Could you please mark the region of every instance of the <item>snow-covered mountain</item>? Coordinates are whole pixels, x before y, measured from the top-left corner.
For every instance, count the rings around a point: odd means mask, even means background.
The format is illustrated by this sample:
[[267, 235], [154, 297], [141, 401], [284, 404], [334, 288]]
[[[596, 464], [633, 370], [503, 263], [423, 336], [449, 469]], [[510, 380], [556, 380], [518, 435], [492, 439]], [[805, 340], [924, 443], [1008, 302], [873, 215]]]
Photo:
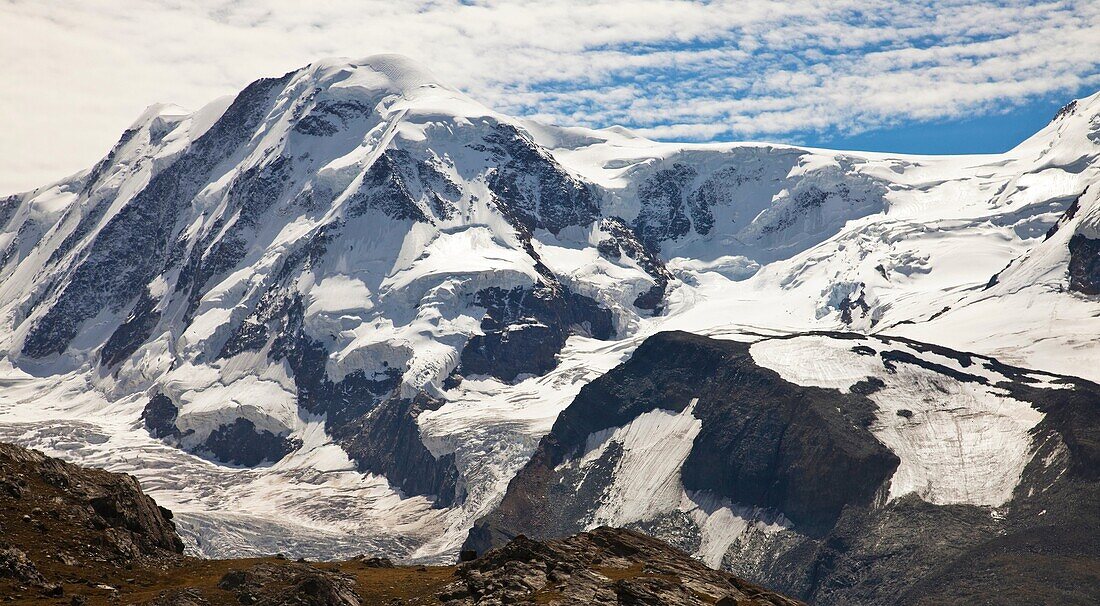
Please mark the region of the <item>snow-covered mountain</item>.
[[[878, 458], [877, 472], [836, 495], [832, 507], [881, 505], [913, 497], [924, 503], [999, 508], [1009, 502], [1038, 454], [1058, 458], [1036, 438], [1049, 415], [1045, 393], [1091, 393], [1088, 381], [1100, 379], [1100, 298], [1100, 94], [1073, 102], [1032, 138], [1003, 155], [932, 157], [809, 149], [781, 145], [656, 143], [617, 127], [601, 130], [557, 127], [495, 113], [401, 57], [384, 55], [358, 61], [328, 60], [250, 86], [193, 113], [174, 106], [151, 106], [92, 170], [0, 202], [0, 382], [0, 437], [72, 459], [138, 475], [147, 490], [174, 511], [194, 550], [214, 555], [278, 551], [315, 556], [368, 548], [411, 560], [451, 557], [478, 519], [493, 519], [512, 481], [587, 384], [625, 361], [650, 336], [675, 329], [747, 346], [748, 357], [798, 389], [829, 390], [839, 402], [873, 379], [856, 412], [841, 410], [833, 437]], [[568, 524], [647, 523], [681, 512], [704, 540], [696, 551], [709, 562], [747, 571], [776, 542], [741, 548], [745, 528], [786, 528], [817, 541], [840, 518], [797, 513], [792, 502], [680, 481], [681, 468], [708, 427], [705, 399], [663, 404], [581, 435], [582, 450], [556, 461], [578, 473], [618, 444], [624, 473], [603, 464], [596, 501], [579, 503]], [[929, 343], [958, 360], [983, 355], [977, 383]], [[669, 538], [684, 525], [651, 530]], [[1048, 431], [1073, 432], [1068, 420]]]

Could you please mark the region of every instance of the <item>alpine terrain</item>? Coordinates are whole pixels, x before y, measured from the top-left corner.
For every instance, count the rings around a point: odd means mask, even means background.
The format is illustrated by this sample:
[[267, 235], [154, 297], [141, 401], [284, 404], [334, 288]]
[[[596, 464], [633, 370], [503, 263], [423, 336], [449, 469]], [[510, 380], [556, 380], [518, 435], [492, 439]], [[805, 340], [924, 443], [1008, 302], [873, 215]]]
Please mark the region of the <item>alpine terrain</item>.
[[149, 107], [96, 166], [59, 182], [0, 200], [0, 438], [69, 461], [131, 474], [173, 517], [188, 553], [218, 558], [273, 554], [336, 559], [367, 552], [411, 563], [452, 562], [461, 549], [587, 550], [581, 539], [555, 540], [603, 526], [624, 527], [664, 540], [709, 565], [815, 604], [1086, 603], [1100, 592], [1100, 203], [1100, 94], [1069, 103], [1037, 134], [1001, 156], [919, 156], [810, 149], [783, 145], [657, 143], [625, 130], [558, 127], [495, 113], [399, 55], [320, 61], [192, 111], [165, 105]]
[[798, 602], [727, 573], [718, 571], [659, 540], [626, 529], [600, 528], [561, 540], [539, 541], [519, 537], [482, 558], [456, 566], [397, 566], [388, 558], [364, 555], [337, 562], [289, 561], [285, 555], [221, 561], [181, 555], [183, 544], [172, 521], [173, 514], [143, 493], [132, 476], [84, 468], [12, 445], [0, 444], [0, 487], [4, 506], [0, 510], [0, 593], [7, 603], [31, 606], [46, 604], [84, 605], [137, 604], [148, 606], [213, 606], [249, 604], [268, 606], [369, 606], [381, 604], [465, 606], [472, 604], [491, 606], [514, 603], [661, 606], [692, 606], [703, 604], [758, 606], [803, 606]]

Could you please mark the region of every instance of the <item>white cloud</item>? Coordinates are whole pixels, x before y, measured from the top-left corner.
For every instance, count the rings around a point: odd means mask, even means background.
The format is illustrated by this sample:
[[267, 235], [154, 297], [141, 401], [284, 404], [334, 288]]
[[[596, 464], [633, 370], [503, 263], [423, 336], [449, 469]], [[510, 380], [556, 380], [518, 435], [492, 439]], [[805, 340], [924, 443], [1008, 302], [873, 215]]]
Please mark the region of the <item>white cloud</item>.
[[459, 2], [455, 0], [335, 0], [324, 2], [237, 0], [0, 0], [0, 83], [0, 192], [27, 189], [93, 164], [147, 104], [163, 100], [195, 108], [216, 97], [235, 92], [257, 77], [280, 74], [325, 56], [360, 56], [381, 52], [402, 52], [428, 65], [439, 77], [500, 110], [573, 124], [625, 124], [655, 137], [799, 139], [816, 130], [854, 132], [906, 120], [931, 120], [999, 110], [1045, 95], [1066, 95], [1083, 87], [1100, 87], [1100, 4], [1090, 0], [1034, 2], [891, 2], [880, 0], [723, 2], [542, 0]]

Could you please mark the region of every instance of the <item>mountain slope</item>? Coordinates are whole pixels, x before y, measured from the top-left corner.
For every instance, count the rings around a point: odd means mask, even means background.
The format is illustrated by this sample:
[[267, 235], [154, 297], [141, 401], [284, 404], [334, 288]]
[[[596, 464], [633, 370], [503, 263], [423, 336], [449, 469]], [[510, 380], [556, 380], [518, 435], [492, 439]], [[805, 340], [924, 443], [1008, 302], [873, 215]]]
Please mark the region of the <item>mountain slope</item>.
[[[622, 129], [560, 128], [494, 113], [402, 57], [383, 55], [355, 61], [331, 59], [253, 85], [194, 113], [170, 106], [150, 107], [95, 168], [0, 203], [0, 382], [0, 437], [80, 461], [134, 474], [172, 510], [191, 549], [213, 555], [284, 552], [316, 556], [367, 550], [415, 560], [453, 556], [475, 520], [489, 513], [582, 386], [618, 365], [649, 336], [668, 329], [720, 336], [836, 330], [900, 336], [988, 355], [1014, 365], [1096, 380], [1092, 334], [1100, 329], [1094, 292], [1100, 100], [1080, 99], [1024, 145], [1000, 156], [926, 157], [840, 152], [761, 144], [679, 144], [651, 142]], [[884, 465], [899, 447], [876, 435], [863, 445]], [[1032, 452], [1016, 440], [1013, 464], [1026, 464]], [[906, 398], [936, 393], [917, 383]], [[694, 432], [685, 416], [676, 431]]]
[[[1063, 603], [1084, 603], [1100, 585], [1100, 554], [1094, 549], [1100, 534], [1100, 483], [1096, 472], [1100, 451], [1100, 384], [1011, 367], [990, 359], [903, 339], [865, 337], [850, 333], [817, 333], [740, 342], [675, 332], [650, 336], [625, 363], [585, 386], [511, 483], [501, 505], [473, 527], [466, 546], [481, 551], [521, 533], [536, 537], [561, 536], [603, 524], [634, 527], [676, 544], [711, 565], [724, 567], [817, 604], [902, 604], [926, 602], [930, 591], [948, 601], [990, 597], [1002, 592], [1016, 600], [1050, 591], [1049, 575], [1063, 578]], [[988, 581], [976, 571], [999, 566], [1014, 570], [1012, 577]]]

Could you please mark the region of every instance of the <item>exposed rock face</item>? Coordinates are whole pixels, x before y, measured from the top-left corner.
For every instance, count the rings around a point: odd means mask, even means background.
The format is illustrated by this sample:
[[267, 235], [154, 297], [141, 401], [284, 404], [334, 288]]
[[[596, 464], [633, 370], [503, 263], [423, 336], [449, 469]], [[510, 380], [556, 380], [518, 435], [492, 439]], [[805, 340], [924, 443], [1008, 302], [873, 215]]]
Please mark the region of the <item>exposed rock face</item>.
[[1095, 295], [1100, 294], [1100, 240], [1091, 239], [1077, 233], [1070, 239], [1069, 246], [1070, 253], [1069, 270], [1069, 289], [1089, 295]]
[[697, 171], [685, 164], [675, 164], [669, 168], [658, 171], [639, 187], [639, 195], [641, 210], [634, 223], [634, 228], [643, 244], [650, 249], [659, 251], [662, 241], [679, 238], [690, 232], [691, 224], [685, 212], [685, 197], [689, 194], [691, 184], [697, 176]]
[[666, 290], [673, 277], [656, 251], [644, 245], [635, 232], [621, 219], [617, 217], [604, 218], [600, 225], [601, 229], [609, 234], [609, 237], [599, 242], [597, 248], [600, 254], [606, 258], [617, 260], [624, 254], [631, 258], [650, 276], [654, 279], [655, 283], [649, 290], [639, 295], [632, 304], [641, 309], [651, 310], [655, 315], [660, 313]]
[[629, 361], [582, 388], [574, 403], [563, 412], [526, 467], [519, 473], [497, 511], [476, 524], [466, 545], [481, 551], [519, 532], [541, 538], [563, 535], [582, 530], [569, 485], [559, 485], [557, 468], [567, 460], [581, 455], [590, 435], [626, 424], [646, 412], [660, 409], [678, 413], [694, 402], [693, 415], [703, 423], [681, 473], [687, 490], [708, 490], [740, 503], [777, 509], [808, 532], [821, 535], [831, 528], [845, 507], [871, 505], [876, 492], [897, 466], [898, 458], [876, 441], [860, 420], [873, 405], [864, 396], [791, 384], [752, 360], [746, 343], [714, 340], [685, 332], [660, 333], [642, 343]]
[[246, 569], [229, 571], [218, 583], [219, 588], [233, 592], [240, 604], [261, 604], [273, 606], [358, 606], [362, 603], [357, 592], [354, 579], [347, 575], [318, 569], [309, 565], [286, 562], [277, 564], [261, 563]]
[[434, 496], [436, 507], [448, 506], [461, 501], [463, 495], [459, 490], [459, 477], [452, 453], [436, 459], [422, 442], [417, 427], [416, 418], [421, 412], [438, 408], [443, 403], [421, 394], [413, 399], [393, 397], [378, 405], [373, 411], [333, 429], [334, 436], [363, 470], [387, 476], [391, 483], [407, 494]]
[[[254, 239], [256, 230], [268, 212], [285, 193], [290, 184], [293, 171], [293, 163], [289, 158], [280, 155], [260, 165], [246, 169], [236, 178], [226, 193], [227, 208], [234, 216], [228, 221], [219, 218], [212, 233], [194, 243], [176, 285], [176, 292], [188, 292], [186, 318], [191, 321], [203, 295], [217, 278], [223, 276], [235, 267], [245, 258], [249, 242]], [[188, 241], [182, 233], [176, 244], [168, 264], [181, 261]]]
[[[904, 339], [884, 337], [876, 348], [843, 344], [867, 338], [845, 333], [819, 333], [858, 357], [874, 357], [886, 374], [866, 377], [843, 390], [801, 386], [757, 364], [747, 344], [680, 333], [659, 333], [642, 344], [631, 359], [585, 387], [544, 439], [528, 465], [515, 477], [500, 507], [474, 525], [465, 546], [481, 551], [522, 534], [546, 539], [584, 530], [607, 504], [630, 498], [632, 494], [612, 491], [625, 473], [653, 473], [675, 449], [660, 432], [690, 413], [684, 457], [672, 480], [682, 482], [685, 496], [717, 493], [745, 512], [745, 505], [781, 514], [790, 523], [768, 535], [748, 533], [721, 560], [722, 566], [736, 574], [818, 604], [888, 604], [963, 603], [1001, 594], [1011, 604], [1042, 602], [1047, 579], [1059, 579], [1053, 592], [1065, 603], [1087, 603], [1083, 596], [1100, 586], [1100, 553], [1084, 547], [1100, 537], [1100, 460], [1100, 387], [1087, 381], [1017, 368], [983, 357]], [[995, 507], [963, 503], [934, 504], [911, 493], [889, 500], [885, 497], [900, 459], [879, 440], [884, 422], [917, 427], [929, 421], [930, 408], [888, 410], [893, 422], [883, 420], [883, 397], [900, 398], [895, 377], [923, 377], [946, 390], [940, 410], [966, 404], [952, 399], [972, 388], [989, 389], [1044, 414], [1025, 437], [1034, 448], [1008, 503]], [[626, 523], [697, 553], [706, 538], [690, 510]], [[620, 463], [649, 443], [664, 444], [635, 468]], [[625, 428], [638, 432], [641, 442], [614, 441]], [[977, 491], [985, 480], [967, 484]]]
[[[205, 456], [210, 456], [219, 461], [236, 465], [255, 466], [264, 462], [275, 463], [300, 446], [299, 440], [282, 435], [276, 435], [269, 430], [257, 428], [253, 421], [243, 418], [236, 418], [231, 423], [219, 425], [201, 443], [191, 446], [191, 450]], [[142, 412], [142, 419], [145, 426], [154, 437], [161, 438], [172, 444], [181, 446], [190, 433], [184, 434], [177, 426], [178, 408], [169, 397], [158, 393], [151, 398]]]
[[361, 565], [367, 568], [395, 568], [395, 566], [389, 558], [373, 556], [361, 556], [358, 560]]
[[1081, 209], [1081, 201], [1086, 192], [1085, 191], [1074, 197], [1072, 201], [1055, 224], [1050, 227], [1045, 235], [1044, 239], [1047, 240], [1056, 234], [1061, 229], [1072, 221]]
[[[1043, 412], [1045, 416], [1031, 431], [1034, 451], [1009, 502], [997, 508], [961, 504], [937, 506], [910, 495], [867, 510], [846, 510], [834, 528], [814, 548], [814, 555], [807, 560], [795, 550], [764, 565], [774, 570], [813, 570], [790, 585], [766, 574], [762, 576], [796, 594], [808, 595], [818, 604], [898, 604], [975, 603], [997, 596], [1005, 604], [1024, 604], [1048, 601], [1085, 604], [1100, 586], [1100, 552], [1083, 547], [1100, 539], [1100, 491], [1096, 463], [1100, 448], [1100, 423], [1095, 416], [1100, 402], [1100, 386], [1077, 378], [1047, 376], [1061, 388], [1047, 389], [1035, 386], [1035, 373], [975, 355], [902, 339], [888, 339], [889, 343], [904, 344], [922, 354], [918, 357], [896, 349], [879, 352], [888, 369], [915, 366], [976, 385], [994, 384], [998, 390]], [[1002, 377], [994, 383], [984, 373], [991, 370]]]
[[45, 586], [47, 582], [23, 550], [13, 547], [0, 548], [0, 577], [12, 579], [19, 583], [35, 586]]
[[132, 355], [149, 337], [160, 319], [160, 314], [155, 308], [156, 302], [147, 292], [143, 292], [126, 320], [118, 327], [105, 344], [100, 354], [102, 364], [107, 367], [113, 367]]
[[299, 119], [294, 127], [295, 132], [320, 137], [332, 136], [347, 126], [353, 121], [369, 115], [374, 108], [359, 101], [322, 101], [315, 104], [308, 114]]
[[456, 498], [457, 473], [452, 455], [436, 459], [420, 441], [415, 416], [424, 410], [437, 408], [440, 403], [425, 396], [413, 400], [392, 395], [398, 385], [402, 372], [394, 367], [370, 377], [360, 370], [337, 382], [331, 381], [326, 372], [327, 349], [305, 332], [302, 322], [303, 307], [300, 298], [294, 297], [291, 302], [278, 305], [277, 309], [285, 310], [282, 316], [274, 315], [272, 320], [278, 330], [269, 354], [273, 359], [286, 359], [293, 370], [299, 405], [310, 412], [326, 414], [326, 429], [357, 463], [359, 469], [386, 476], [391, 483], [411, 495], [435, 495], [437, 505], [451, 504]]
[[85, 195], [92, 194], [94, 202], [87, 209], [82, 209], [80, 218], [74, 231], [70, 233], [56, 250], [52, 253], [48, 263], [53, 264], [63, 259], [65, 255], [71, 251], [82, 238], [89, 234], [111, 205], [111, 197], [107, 192], [96, 191], [99, 186], [103, 185], [102, 180], [104, 175], [119, 159], [119, 155], [125, 145], [131, 141], [139, 132], [134, 129], [127, 129], [121, 136], [119, 140], [106, 157], [95, 165], [81, 188], [81, 193]]
[[418, 176], [417, 165], [407, 152], [396, 150], [383, 153], [364, 177], [363, 185], [352, 197], [350, 209], [352, 216], [362, 215], [370, 208], [378, 209], [394, 220], [407, 220], [417, 222], [428, 222], [432, 221], [428, 214], [418, 205], [411, 189], [414, 183], [419, 185]]
[[180, 432], [175, 423], [179, 412], [178, 407], [167, 396], [158, 393], [152, 397], [142, 412], [142, 419], [146, 428], [153, 436], [161, 439], [180, 436]]
[[664, 543], [633, 531], [603, 527], [562, 540], [538, 541], [521, 536], [473, 561], [460, 565], [456, 573], [458, 580], [438, 595], [448, 606], [514, 604], [623, 604], [669, 606], [713, 604], [794, 606], [802, 603], [763, 589], [730, 574], [711, 569]]
[[149, 497], [143, 494], [135, 478], [96, 469], [84, 468], [48, 457], [38, 452], [0, 443], [0, 483], [7, 491], [1, 496], [6, 502], [38, 503], [44, 516], [62, 515], [75, 516], [85, 526], [104, 530], [113, 540], [103, 542], [99, 551], [102, 556], [119, 560], [125, 560], [143, 556], [182, 552], [183, 544], [175, 531], [170, 512], [160, 507]]
[[578, 331], [600, 339], [609, 339], [613, 333], [611, 312], [600, 307], [593, 299], [569, 291], [557, 283], [536, 285], [533, 289], [517, 288], [507, 291], [497, 288], [487, 289], [479, 292], [476, 299], [478, 305], [487, 309], [481, 324], [483, 334], [472, 337], [462, 351], [461, 369], [464, 374], [486, 374], [509, 382], [522, 374], [542, 375], [557, 366], [556, 356], [564, 346], [570, 334]]
[[143, 564], [161, 565], [176, 560], [184, 548], [171, 520], [172, 514], [142, 493], [134, 477], [79, 467], [17, 446], [0, 444], [0, 595], [48, 596], [56, 598], [65, 594], [61, 583], [72, 582], [73, 575], [89, 576]]
[[506, 217], [530, 231], [542, 227], [555, 234], [567, 226], [589, 224], [599, 217], [599, 199], [589, 186], [572, 177], [548, 154], [530, 141], [511, 125], [497, 124], [494, 132], [484, 139], [488, 145], [476, 147], [490, 153], [497, 167], [488, 180], [488, 186], [495, 196], [498, 205]]
[[259, 430], [250, 419], [237, 418], [230, 424], [223, 424], [213, 431], [203, 443], [203, 447], [221, 461], [246, 466], [255, 466], [263, 462], [277, 462], [301, 445], [295, 440], [273, 434], [270, 430]]

